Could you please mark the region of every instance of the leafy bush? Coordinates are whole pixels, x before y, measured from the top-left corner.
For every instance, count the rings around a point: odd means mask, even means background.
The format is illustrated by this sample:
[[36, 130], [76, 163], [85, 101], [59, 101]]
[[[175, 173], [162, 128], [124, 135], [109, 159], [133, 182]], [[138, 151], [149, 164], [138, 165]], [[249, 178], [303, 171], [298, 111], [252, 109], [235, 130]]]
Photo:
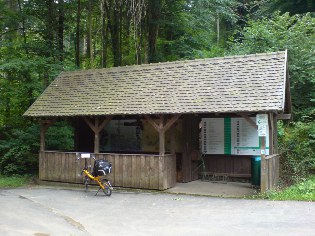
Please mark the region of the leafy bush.
[[274, 200], [298, 200], [315, 201], [315, 176], [310, 177], [310, 178], [295, 184], [291, 186], [280, 191], [274, 191], [268, 192], [262, 195], [262, 197], [267, 199]]
[[287, 182], [292, 182], [292, 180], [295, 182], [311, 174], [315, 173], [315, 122], [305, 123], [300, 122], [296, 122], [286, 126], [280, 125], [279, 130], [279, 150], [281, 154], [281, 168], [283, 180]]
[[11, 129], [4, 131], [4, 139], [0, 141], [0, 172], [6, 175], [19, 174], [29, 173], [33, 173], [37, 170], [38, 162], [39, 138], [39, 128], [37, 125], [33, 125], [25, 129]]
[[[39, 126], [34, 124], [26, 128], [14, 129], [0, 130], [0, 174], [11, 175], [21, 175], [29, 173], [36, 173], [38, 170], [38, 154], [40, 147], [39, 143], [40, 139], [39, 132]], [[46, 137], [46, 148], [52, 150], [69, 150], [73, 148], [73, 130], [64, 122], [59, 122], [49, 128]]]
[[46, 149], [49, 150], [66, 150], [68, 151], [73, 150], [74, 144], [74, 131], [72, 127], [67, 124], [67, 122], [57, 122], [47, 130], [46, 137]]

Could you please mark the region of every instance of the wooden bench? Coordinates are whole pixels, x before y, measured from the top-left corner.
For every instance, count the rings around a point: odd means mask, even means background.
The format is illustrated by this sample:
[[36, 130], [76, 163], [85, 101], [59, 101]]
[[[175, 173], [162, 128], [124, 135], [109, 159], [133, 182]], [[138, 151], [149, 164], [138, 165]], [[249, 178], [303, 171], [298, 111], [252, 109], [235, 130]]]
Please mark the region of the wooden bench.
[[249, 174], [237, 174], [233, 173], [215, 172], [200, 172], [201, 181], [205, 181], [218, 182], [227, 183], [230, 177], [231, 178], [249, 178], [252, 176]]

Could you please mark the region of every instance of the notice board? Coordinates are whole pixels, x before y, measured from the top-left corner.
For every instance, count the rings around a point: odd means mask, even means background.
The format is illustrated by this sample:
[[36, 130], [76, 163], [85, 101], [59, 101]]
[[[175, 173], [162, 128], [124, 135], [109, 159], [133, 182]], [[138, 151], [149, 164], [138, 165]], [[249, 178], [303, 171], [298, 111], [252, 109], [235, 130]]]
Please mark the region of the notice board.
[[[260, 155], [260, 140], [257, 129], [254, 127], [247, 121], [243, 118], [202, 118], [202, 125], [201, 137], [202, 145], [202, 154], [220, 154], [243, 155]], [[269, 139], [268, 128], [267, 126], [266, 147], [266, 154], [269, 155]], [[251, 119], [255, 122], [257, 118], [253, 117]]]

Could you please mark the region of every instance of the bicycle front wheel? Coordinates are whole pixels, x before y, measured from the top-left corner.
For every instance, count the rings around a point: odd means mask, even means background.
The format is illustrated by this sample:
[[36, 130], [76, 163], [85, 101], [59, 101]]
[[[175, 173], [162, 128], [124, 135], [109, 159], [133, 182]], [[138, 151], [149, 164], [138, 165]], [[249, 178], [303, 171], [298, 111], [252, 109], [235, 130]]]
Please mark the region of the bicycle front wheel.
[[109, 181], [103, 180], [102, 179], [102, 184], [104, 187], [103, 191], [106, 196], [111, 196], [112, 192], [111, 185]]

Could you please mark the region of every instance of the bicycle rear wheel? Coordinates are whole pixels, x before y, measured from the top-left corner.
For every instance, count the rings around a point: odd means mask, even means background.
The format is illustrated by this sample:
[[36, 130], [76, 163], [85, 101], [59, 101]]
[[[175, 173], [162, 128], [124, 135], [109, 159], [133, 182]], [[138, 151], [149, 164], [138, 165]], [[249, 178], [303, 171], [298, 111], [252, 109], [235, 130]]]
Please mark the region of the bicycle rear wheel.
[[88, 190], [89, 178], [86, 176], [85, 175], [84, 182], [85, 188], [85, 192], [88, 192]]
[[106, 180], [102, 180], [102, 184], [104, 187], [103, 191], [106, 196], [111, 196], [112, 192], [111, 186], [110, 182]]

